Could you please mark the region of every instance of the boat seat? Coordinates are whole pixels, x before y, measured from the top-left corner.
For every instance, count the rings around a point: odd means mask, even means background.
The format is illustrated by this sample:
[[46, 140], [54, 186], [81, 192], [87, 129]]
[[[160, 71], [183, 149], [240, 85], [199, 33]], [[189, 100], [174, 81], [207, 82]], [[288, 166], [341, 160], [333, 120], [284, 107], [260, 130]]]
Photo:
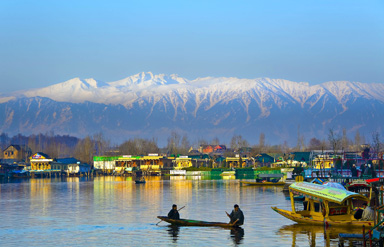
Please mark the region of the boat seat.
[[330, 208], [329, 215], [342, 215], [347, 213], [347, 206], [343, 206], [341, 207], [334, 207]]

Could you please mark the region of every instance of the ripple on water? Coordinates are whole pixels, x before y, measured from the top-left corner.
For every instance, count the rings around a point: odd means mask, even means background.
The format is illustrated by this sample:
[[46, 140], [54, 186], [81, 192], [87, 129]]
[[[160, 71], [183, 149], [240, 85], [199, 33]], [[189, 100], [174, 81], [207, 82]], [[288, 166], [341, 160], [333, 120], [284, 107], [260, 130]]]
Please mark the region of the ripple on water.
[[[163, 180], [159, 177], [147, 178], [147, 183], [139, 186], [127, 178], [111, 177], [98, 177], [94, 179], [84, 180], [80, 178], [43, 180], [34, 179], [26, 180], [21, 183], [0, 184], [0, 220], [0, 234], [2, 242], [12, 246], [183, 246], [284, 246], [333, 245], [337, 245], [337, 230], [328, 230], [324, 239], [324, 231], [319, 228], [303, 228], [274, 212], [271, 206], [290, 209], [290, 203], [282, 192], [282, 187], [252, 187], [240, 186], [239, 180]], [[166, 215], [173, 203], [186, 207], [180, 211], [181, 217], [199, 220], [228, 222], [225, 211], [230, 212], [235, 204], [239, 204], [245, 215], [245, 223], [240, 231], [215, 227], [171, 227], [163, 221], [157, 227], [157, 215]]]

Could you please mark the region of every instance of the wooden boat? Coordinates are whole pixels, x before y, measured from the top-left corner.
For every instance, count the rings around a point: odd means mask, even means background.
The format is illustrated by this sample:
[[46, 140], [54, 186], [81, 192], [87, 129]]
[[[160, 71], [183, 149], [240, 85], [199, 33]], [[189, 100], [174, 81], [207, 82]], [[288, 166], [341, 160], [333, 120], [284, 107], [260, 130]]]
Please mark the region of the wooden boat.
[[285, 185], [285, 182], [281, 181], [281, 178], [285, 175], [281, 174], [259, 174], [258, 177], [255, 182], [249, 181], [241, 181], [240, 183], [244, 185], [249, 185], [268, 186], [281, 186]]
[[261, 181], [263, 182], [258, 182], [244, 181], [239, 182], [244, 185], [250, 185], [267, 186], [281, 186], [285, 185], [285, 182], [271, 182], [265, 181], [266, 182]]
[[165, 216], [157, 216], [157, 218], [158, 218], [173, 225], [184, 226], [192, 226], [211, 227], [237, 227], [240, 225], [234, 225], [229, 223], [217, 222], [211, 222], [194, 220], [186, 219], [181, 219], [175, 220], [177, 219], [171, 219]]
[[142, 184], [146, 183], [146, 180], [144, 179], [139, 179], [134, 181], [136, 182], [134, 183], [138, 184]]
[[[369, 204], [371, 207], [375, 207], [379, 206], [379, 191], [376, 185], [374, 184], [380, 182], [379, 178], [374, 178], [376, 179], [366, 179], [368, 180], [361, 179], [353, 180], [347, 184], [346, 185], [346, 190], [361, 194], [369, 198]], [[357, 207], [362, 207], [362, 203], [356, 202], [355, 202], [354, 206]]]
[[[276, 207], [272, 207], [273, 210], [287, 218], [298, 223], [314, 225], [321, 225], [325, 224], [334, 226], [362, 227], [364, 224], [366, 227], [373, 226], [373, 221], [359, 221], [354, 218], [353, 200], [357, 200], [368, 201], [368, 198], [360, 194], [348, 191], [316, 184], [304, 182], [298, 182], [290, 185], [289, 189], [292, 209], [288, 210], [280, 209]], [[306, 197], [305, 201], [303, 202], [304, 210], [296, 210], [296, 205], [294, 199], [294, 195], [302, 195]]]

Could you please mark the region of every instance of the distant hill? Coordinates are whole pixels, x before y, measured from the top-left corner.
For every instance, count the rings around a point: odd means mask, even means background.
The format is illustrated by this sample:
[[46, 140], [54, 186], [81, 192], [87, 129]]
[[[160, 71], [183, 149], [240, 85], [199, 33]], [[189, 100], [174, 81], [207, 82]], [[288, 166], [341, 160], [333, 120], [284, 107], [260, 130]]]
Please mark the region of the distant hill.
[[370, 134], [375, 130], [382, 134], [384, 118], [384, 84], [365, 83], [341, 81], [331, 82], [310, 86], [306, 83], [301, 83], [279, 79], [259, 78], [255, 79], [221, 78], [208, 77], [190, 80], [174, 75], [155, 75], [143, 72], [115, 82], [101, 82], [94, 79], [83, 79], [76, 78], [44, 88], [23, 91], [0, 96], [0, 132], [29, 134], [52, 131], [56, 134], [68, 134], [82, 137], [88, 134], [102, 132], [113, 141], [119, 142], [132, 137], [157, 138], [160, 144], [164, 143], [172, 130], [176, 130], [181, 134], [187, 133], [191, 141], [201, 138], [209, 140], [215, 137], [227, 142], [235, 134], [239, 134], [252, 143], [257, 143], [260, 133], [264, 133], [269, 144], [287, 142], [294, 145], [297, 141], [298, 129], [307, 141], [311, 138], [327, 139], [329, 127], [338, 130], [346, 128], [349, 135], [353, 136], [356, 130], [370, 138]]

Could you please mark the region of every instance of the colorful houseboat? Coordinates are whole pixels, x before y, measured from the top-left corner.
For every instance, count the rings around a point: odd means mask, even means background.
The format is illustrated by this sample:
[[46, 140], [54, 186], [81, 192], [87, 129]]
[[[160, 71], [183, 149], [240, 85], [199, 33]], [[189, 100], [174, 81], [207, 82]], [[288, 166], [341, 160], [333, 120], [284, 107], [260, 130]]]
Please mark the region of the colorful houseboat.
[[[360, 194], [348, 191], [307, 182], [298, 182], [290, 185], [289, 190], [292, 210], [288, 210], [280, 209], [276, 207], [272, 207], [273, 210], [287, 218], [298, 223], [314, 225], [320, 225], [327, 224], [333, 226], [345, 226], [352, 227], [373, 226], [373, 221], [361, 221], [354, 219], [353, 200], [357, 200], [368, 201], [368, 198]], [[305, 196], [305, 201], [300, 205], [305, 208], [300, 210], [296, 209], [296, 206], [294, 198], [295, 195], [301, 195]]]

